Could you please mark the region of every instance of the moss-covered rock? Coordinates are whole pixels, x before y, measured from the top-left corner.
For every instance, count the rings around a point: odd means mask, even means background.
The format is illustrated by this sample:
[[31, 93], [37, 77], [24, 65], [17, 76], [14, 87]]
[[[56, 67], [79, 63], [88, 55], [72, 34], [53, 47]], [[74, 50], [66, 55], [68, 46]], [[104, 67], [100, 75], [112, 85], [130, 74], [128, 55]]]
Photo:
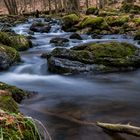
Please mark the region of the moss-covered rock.
[[89, 71], [96, 72], [107, 72], [118, 71], [131, 70], [140, 67], [140, 59], [139, 54], [140, 50], [136, 47], [134, 45], [123, 42], [124, 43], [114, 42], [111, 42], [107, 43], [91, 43], [86, 45], [78, 46], [75, 47], [70, 49], [58, 48], [54, 49], [47, 57], [49, 70], [53, 72], [64, 73], [68, 72], [72, 73], [79, 72], [85, 72]]
[[48, 23], [38, 22], [36, 22], [32, 24], [30, 28], [31, 31], [35, 32], [48, 33], [50, 31], [51, 27]]
[[[136, 55], [139, 55], [137, 54], [136, 54], [138, 49], [133, 45], [127, 43], [111, 42], [109, 43], [107, 43], [93, 44], [86, 47], [85, 50], [87, 50], [91, 52], [92, 52], [92, 53], [94, 57], [94, 61], [95, 61], [94, 63], [98, 64], [102, 64], [112, 66], [118, 66], [116, 67], [120, 66], [125, 67], [135, 65], [135, 60], [134, 63], [129, 59], [133, 57]], [[139, 59], [138, 60], [139, 62]]]
[[108, 26], [104, 20], [104, 18], [102, 17], [96, 17], [89, 16], [85, 17], [79, 24], [80, 29], [81, 28], [90, 27], [94, 29], [101, 28], [99, 29], [108, 28]]
[[78, 15], [74, 14], [69, 14], [71, 15], [67, 15], [62, 18], [63, 22], [62, 29], [65, 31], [75, 31], [76, 29], [76, 28], [72, 26], [76, 24], [80, 21], [80, 17]]
[[0, 22], [7, 24], [8, 22], [10, 25], [14, 25], [25, 22], [28, 18], [22, 15], [1, 15], [0, 18]]
[[133, 21], [136, 25], [137, 26], [138, 25], [139, 27], [140, 23], [140, 18], [134, 18]]
[[80, 17], [75, 14], [69, 14], [71, 15], [67, 15], [63, 17], [63, 20], [65, 24], [73, 25], [78, 23], [80, 19]]
[[26, 50], [32, 46], [31, 41], [29, 39], [22, 35], [17, 35], [9, 33], [1, 32], [0, 33], [0, 43], [11, 47], [16, 49], [17, 50], [22, 51]]
[[12, 65], [20, 61], [20, 56], [18, 52], [13, 48], [0, 44], [0, 70], [4, 70], [7, 69]]
[[113, 26], [121, 26], [128, 22], [129, 21], [129, 17], [127, 16], [108, 16], [110, 17], [106, 17], [106, 23], [107, 21], [108, 25]]
[[18, 105], [17, 104], [11, 96], [3, 95], [4, 96], [0, 96], [0, 109], [5, 110], [3, 111], [7, 111], [13, 113], [18, 113], [19, 112]]
[[74, 34], [70, 35], [70, 39], [75, 39], [82, 40], [82, 37], [77, 33], [72, 33]]
[[89, 14], [98, 15], [99, 11], [100, 10], [96, 7], [89, 7], [86, 12], [86, 15], [91, 15]]
[[2, 82], [0, 82], [0, 90], [5, 90], [10, 92], [11, 93], [14, 100], [19, 103], [29, 94], [23, 90], [18, 88], [14, 86], [9, 85]]

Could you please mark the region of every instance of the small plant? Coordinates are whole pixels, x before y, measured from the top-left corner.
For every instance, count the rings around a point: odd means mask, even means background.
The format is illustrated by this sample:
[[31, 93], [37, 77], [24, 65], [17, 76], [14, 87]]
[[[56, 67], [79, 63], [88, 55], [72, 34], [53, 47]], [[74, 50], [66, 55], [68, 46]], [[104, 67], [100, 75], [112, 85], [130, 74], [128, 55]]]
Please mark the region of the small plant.
[[19, 114], [10, 113], [2, 111], [0, 111], [0, 140], [41, 140], [41, 136], [40, 133], [39, 133], [34, 121], [32, 120], [34, 119], [24, 117], [23, 115]]

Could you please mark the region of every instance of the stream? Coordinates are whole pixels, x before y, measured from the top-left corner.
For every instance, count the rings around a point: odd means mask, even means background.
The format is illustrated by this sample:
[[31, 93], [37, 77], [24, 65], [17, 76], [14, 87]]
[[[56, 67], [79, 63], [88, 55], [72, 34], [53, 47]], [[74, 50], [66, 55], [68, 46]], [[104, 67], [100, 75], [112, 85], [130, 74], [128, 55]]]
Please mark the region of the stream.
[[[45, 125], [51, 136], [53, 140], [122, 140], [138, 140], [138, 137], [131, 136], [124, 134], [108, 133], [97, 127], [82, 125], [69, 121], [65, 119], [52, 116], [47, 113], [49, 111], [59, 114], [67, 115], [83, 121], [88, 121], [95, 122], [97, 121], [113, 123], [123, 123], [125, 124], [130, 123], [137, 126], [140, 126], [140, 70], [129, 72], [125, 72], [93, 75], [89, 74], [69, 75], [61, 75], [50, 73], [47, 69], [47, 60], [40, 57], [42, 53], [53, 50], [55, 47], [54, 45], [49, 43], [50, 39], [57, 37], [61, 37], [68, 38], [73, 33], [67, 33], [61, 30], [59, 21], [55, 21], [57, 22], [52, 23], [52, 28], [50, 33], [34, 33], [32, 41], [34, 47], [25, 52], [21, 52], [21, 57], [24, 63], [11, 67], [8, 71], [0, 72], [0, 81], [13, 85], [17, 86], [23, 89], [37, 92], [38, 94], [32, 98], [24, 100], [20, 105], [20, 109], [23, 114], [30, 116], [39, 120]], [[101, 42], [112, 41], [116, 40], [121, 42], [123, 41], [127, 42], [132, 43], [140, 47], [131, 37], [127, 37], [123, 35], [110, 35], [104, 36], [100, 39], [93, 39], [87, 35], [82, 35], [83, 39], [82, 41], [71, 39], [69, 44], [67, 48], [73, 47], [73, 46], [90, 42]], [[29, 19], [27, 23], [20, 24], [12, 29], [18, 34], [28, 35], [29, 28], [35, 19]], [[43, 20], [42, 18], [37, 20]]]

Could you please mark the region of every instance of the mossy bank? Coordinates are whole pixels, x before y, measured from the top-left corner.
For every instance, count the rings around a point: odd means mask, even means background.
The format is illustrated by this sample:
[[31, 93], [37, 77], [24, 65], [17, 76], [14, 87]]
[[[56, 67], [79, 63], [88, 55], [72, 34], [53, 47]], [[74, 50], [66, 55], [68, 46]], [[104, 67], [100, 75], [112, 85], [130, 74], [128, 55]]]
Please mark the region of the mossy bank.
[[35, 140], [41, 140], [41, 137], [39, 133], [35, 123], [33, 119], [31, 118], [26, 117], [22, 115], [21, 114], [18, 107], [18, 103], [22, 101], [28, 94], [27, 92], [14, 86], [13, 86], [0, 82], [0, 118], [1, 124], [0, 122], [1, 138], [3, 138], [5, 140], [17, 140], [21, 139], [28, 140], [34, 139]]
[[[107, 11], [103, 11], [97, 12], [99, 14], [86, 14], [88, 15], [80, 14], [79, 15], [73, 14], [65, 15], [62, 19], [63, 23], [62, 28], [64, 31], [72, 32], [74, 31], [79, 33], [96, 34], [103, 34], [101, 35], [110, 34], [123, 34], [134, 35], [135, 33], [139, 28], [140, 23], [139, 16], [131, 13], [125, 13], [116, 11], [117, 14], [110, 14], [105, 15], [106, 12], [109, 12]], [[104, 13], [104, 14], [101, 13], [105, 12]]]

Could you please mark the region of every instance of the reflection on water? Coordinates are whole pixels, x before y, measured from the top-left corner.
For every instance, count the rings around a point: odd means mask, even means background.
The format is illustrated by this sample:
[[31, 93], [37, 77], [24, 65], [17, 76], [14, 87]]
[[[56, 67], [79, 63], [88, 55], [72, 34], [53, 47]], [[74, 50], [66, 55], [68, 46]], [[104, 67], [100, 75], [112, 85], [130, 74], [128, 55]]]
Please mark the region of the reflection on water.
[[[23, 101], [20, 107], [22, 112], [27, 115], [31, 116], [40, 120], [48, 129], [53, 139], [54, 140], [122, 140], [138, 140], [139, 138], [131, 136], [106, 132], [96, 126], [94, 127], [83, 125], [81, 125], [63, 118], [51, 115], [47, 112], [52, 112], [61, 116], [66, 116], [83, 121], [89, 121], [93, 122], [100, 121], [114, 123], [126, 123], [130, 122], [135, 125], [140, 126], [140, 91], [139, 81], [140, 77], [140, 71], [129, 72], [125, 73], [120, 73], [96, 75], [84, 74], [86, 75], [57, 75], [47, 72], [47, 61], [39, 57], [45, 51], [50, 51], [56, 46], [49, 44], [50, 39], [54, 37], [64, 37], [68, 38], [71, 33], [66, 33], [61, 30], [57, 21], [52, 26], [51, 33], [35, 33], [34, 38], [32, 41], [35, 47], [25, 52], [21, 53], [23, 62], [25, 63], [12, 67], [9, 71], [0, 73], [0, 81], [15, 85], [28, 90], [37, 91], [39, 94], [34, 97], [34, 98]], [[76, 40], [70, 40], [69, 46], [71, 47], [76, 45], [85, 43], [90, 42], [108, 41], [112, 40], [125, 41], [135, 44], [138, 42], [134, 42], [132, 38], [127, 38], [123, 36], [105, 36], [101, 39], [91, 39], [91, 36], [83, 35], [84, 40], [80, 42]], [[19, 34], [23, 34], [28, 35], [28, 30], [33, 20], [31, 20], [28, 23], [22, 24], [14, 28], [15, 32]]]

